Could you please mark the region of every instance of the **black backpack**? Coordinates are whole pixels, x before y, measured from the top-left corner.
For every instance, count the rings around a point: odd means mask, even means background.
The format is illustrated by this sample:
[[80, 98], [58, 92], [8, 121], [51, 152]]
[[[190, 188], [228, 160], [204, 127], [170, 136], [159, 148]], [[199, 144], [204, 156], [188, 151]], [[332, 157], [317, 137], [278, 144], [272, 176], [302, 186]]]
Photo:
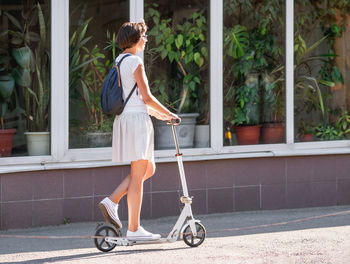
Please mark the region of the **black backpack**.
[[101, 104], [103, 113], [108, 114], [115, 115], [119, 115], [123, 112], [124, 108], [137, 86], [136, 82], [132, 90], [124, 102], [123, 95], [123, 91], [121, 78], [120, 73], [120, 64], [126, 57], [131, 56], [131, 54], [127, 54], [119, 61], [117, 65], [113, 66], [110, 70], [105, 80], [104, 81], [101, 93]]

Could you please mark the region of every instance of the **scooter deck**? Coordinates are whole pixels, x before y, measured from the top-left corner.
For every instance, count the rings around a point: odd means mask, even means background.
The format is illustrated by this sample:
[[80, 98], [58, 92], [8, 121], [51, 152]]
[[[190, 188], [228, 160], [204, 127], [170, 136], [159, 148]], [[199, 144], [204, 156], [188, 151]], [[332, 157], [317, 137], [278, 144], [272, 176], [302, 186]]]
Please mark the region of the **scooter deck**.
[[155, 240], [130, 240], [124, 237], [105, 237], [105, 241], [111, 243], [116, 244], [120, 246], [130, 246], [134, 245], [151, 244], [158, 244], [165, 243], [174, 242], [176, 241], [169, 240], [166, 238], [162, 238]]

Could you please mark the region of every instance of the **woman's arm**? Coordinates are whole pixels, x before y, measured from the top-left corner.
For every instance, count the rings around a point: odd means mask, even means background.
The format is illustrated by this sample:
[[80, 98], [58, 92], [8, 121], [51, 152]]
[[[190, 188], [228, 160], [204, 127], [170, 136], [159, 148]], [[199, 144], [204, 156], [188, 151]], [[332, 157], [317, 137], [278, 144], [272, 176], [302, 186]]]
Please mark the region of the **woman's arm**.
[[149, 115], [153, 116], [160, 120], [165, 120], [163, 121], [169, 120], [169, 117], [167, 115], [163, 114], [160, 113], [156, 111], [152, 108], [148, 106], [147, 105], [147, 110]]
[[[149, 113], [157, 117], [155, 112], [158, 112], [162, 120], [167, 120], [175, 118], [178, 118], [178, 116], [172, 113], [157, 100], [152, 94], [148, 85], [148, 84], [144, 69], [142, 64], [139, 64], [135, 71], [134, 72], [134, 76], [136, 80], [138, 88], [145, 103], [149, 108]], [[162, 115], [164, 115], [167, 117], [162, 117]]]

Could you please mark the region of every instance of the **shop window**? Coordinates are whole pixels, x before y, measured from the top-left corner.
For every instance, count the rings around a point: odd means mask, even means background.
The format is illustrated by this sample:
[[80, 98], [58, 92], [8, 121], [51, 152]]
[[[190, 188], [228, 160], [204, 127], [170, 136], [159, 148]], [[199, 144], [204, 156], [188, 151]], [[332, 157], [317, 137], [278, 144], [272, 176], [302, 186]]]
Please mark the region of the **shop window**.
[[[210, 147], [209, 120], [210, 109], [209, 98], [210, 94], [209, 77], [209, 1], [205, 0], [190, 1], [186, 0], [174, 1], [153, 1], [145, 0], [145, 21], [149, 28], [148, 34], [149, 40], [144, 54], [145, 60], [145, 66], [151, 90], [160, 102], [173, 112], [179, 114], [182, 119], [182, 124], [177, 127], [179, 143], [181, 148], [201, 148]], [[169, 149], [174, 148], [173, 140], [170, 127], [163, 122], [154, 119], [155, 135], [155, 149]]]
[[294, 46], [295, 72], [295, 140], [300, 142], [338, 140], [345, 140], [350, 138], [350, 91], [349, 54], [350, 39], [349, 35], [350, 25], [350, 16], [349, 18], [350, 5], [349, 1], [302, 1], [295, 1], [295, 42]]
[[0, 121], [0, 157], [15, 156], [25, 156], [50, 155], [50, 95], [51, 85], [50, 81], [51, 51], [51, 2], [47, 0], [35, 0], [31, 1], [17, 0], [2, 0], [0, 7]]
[[243, 1], [231, 0], [224, 0], [223, 21], [223, 104], [224, 146], [284, 143], [285, 139], [285, 24], [285, 2], [281, 0], [263, 0], [259, 1], [247, 0]]
[[100, 95], [103, 81], [108, 73], [120, 51], [116, 43], [116, 36], [121, 25], [129, 20], [129, 1], [125, 0], [115, 1], [106, 0], [96, 1], [70, 0], [69, 49], [69, 148], [82, 148], [111, 147], [113, 116], [107, 116], [102, 113], [100, 101]]

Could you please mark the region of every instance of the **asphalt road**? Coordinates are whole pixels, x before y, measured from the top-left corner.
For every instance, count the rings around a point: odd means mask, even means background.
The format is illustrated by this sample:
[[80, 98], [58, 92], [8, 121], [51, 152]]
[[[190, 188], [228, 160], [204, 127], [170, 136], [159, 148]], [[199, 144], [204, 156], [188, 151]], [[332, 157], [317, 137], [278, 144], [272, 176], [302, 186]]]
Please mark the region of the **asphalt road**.
[[[266, 211], [242, 212], [194, 216], [202, 221], [207, 230], [207, 237], [203, 244], [196, 248], [188, 247], [181, 239], [174, 243], [160, 244], [140, 245], [125, 247], [117, 247], [109, 253], [104, 253], [97, 250], [91, 239], [48, 239], [0, 238], [0, 263], [104, 263], [204, 263], [221, 263], [268, 264], [272, 263], [285, 264], [315, 263], [350, 264], [350, 206], [332, 207]], [[16, 230], [0, 231], [0, 235], [51, 236], [88, 236], [94, 234], [97, 223], [76, 223], [64, 225]], [[154, 220], [146, 220], [142, 221], [143, 226], [150, 231], [161, 233], [168, 233], [178, 217], [168, 217]]]

